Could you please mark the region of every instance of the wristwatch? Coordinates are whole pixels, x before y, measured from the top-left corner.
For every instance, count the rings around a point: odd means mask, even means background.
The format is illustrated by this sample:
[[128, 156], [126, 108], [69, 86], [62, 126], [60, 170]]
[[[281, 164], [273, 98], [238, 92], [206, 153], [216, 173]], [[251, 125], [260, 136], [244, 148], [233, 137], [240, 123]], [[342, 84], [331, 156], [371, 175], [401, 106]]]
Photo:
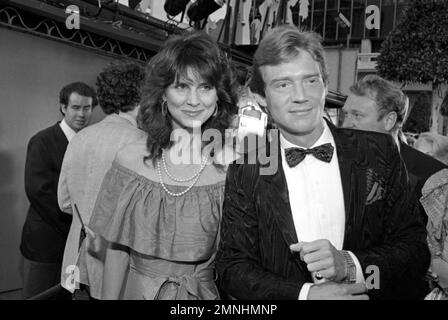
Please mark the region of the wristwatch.
[[344, 257], [346, 262], [346, 266], [345, 273], [346, 277], [344, 278], [344, 282], [349, 283], [355, 283], [356, 281], [356, 266], [351, 256], [347, 251], [343, 250], [341, 250], [341, 252]]

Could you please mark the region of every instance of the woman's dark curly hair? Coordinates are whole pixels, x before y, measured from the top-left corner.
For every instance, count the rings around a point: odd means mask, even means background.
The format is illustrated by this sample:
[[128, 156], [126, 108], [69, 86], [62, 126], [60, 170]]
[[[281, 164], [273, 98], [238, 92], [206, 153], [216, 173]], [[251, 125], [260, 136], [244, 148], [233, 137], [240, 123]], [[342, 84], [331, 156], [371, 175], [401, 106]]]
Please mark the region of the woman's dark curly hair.
[[205, 81], [216, 88], [218, 98], [216, 115], [209, 118], [201, 127], [202, 132], [207, 129], [211, 128], [219, 130], [224, 140], [225, 134], [225, 129], [229, 127], [233, 118], [237, 113], [236, 81], [233, 76], [228, 60], [215, 41], [208, 35], [202, 32], [194, 32], [170, 37], [161, 50], [149, 62], [146, 69], [146, 79], [142, 91], [142, 98], [139, 119], [140, 127], [148, 133], [147, 146], [149, 154], [143, 161], [150, 160], [154, 162], [161, 157], [163, 148], [169, 148], [174, 144], [170, 139], [173, 128], [170, 112], [162, 113], [162, 98], [165, 93], [166, 88], [175, 82], [179, 81], [180, 77], [187, 77], [188, 70], [195, 72]]
[[140, 101], [141, 95], [140, 91], [144, 81], [145, 75], [145, 71], [143, 66], [137, 63], [128, 61], [121, 61], [119, 62], [113, 62], [101, 71], [97, 78], [96, 82], [98, 99], [102, 110], [107, 114], [117, 113], [120, 111], [125, 112], [133, 110]]

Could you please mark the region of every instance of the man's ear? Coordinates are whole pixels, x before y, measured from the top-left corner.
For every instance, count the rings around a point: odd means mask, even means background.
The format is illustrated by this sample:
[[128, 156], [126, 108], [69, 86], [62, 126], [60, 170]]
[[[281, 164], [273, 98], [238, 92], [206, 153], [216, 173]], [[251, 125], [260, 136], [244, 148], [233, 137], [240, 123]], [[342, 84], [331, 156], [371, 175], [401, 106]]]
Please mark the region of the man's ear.
[[61, 104], [60, 105], [60, 111], [64, 116], [66, 115], [67, 105]]
[[394, 111], [387, 113], [382, 119], [385, 130], [389, 132], [394, 128], [397, 120], [397, 113]]

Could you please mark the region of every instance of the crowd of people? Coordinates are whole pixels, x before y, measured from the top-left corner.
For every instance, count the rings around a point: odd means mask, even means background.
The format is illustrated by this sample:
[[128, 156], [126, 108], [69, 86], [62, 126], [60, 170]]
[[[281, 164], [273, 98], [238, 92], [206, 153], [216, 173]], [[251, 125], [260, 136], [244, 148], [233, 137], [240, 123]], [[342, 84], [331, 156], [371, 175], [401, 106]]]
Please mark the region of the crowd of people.
[[[448, 297], [448, 200], [447, 137], [423, 133], [413, 148], [406, 143], [402, 129], [408, 110], [408, 98], [394, 84], [378, 76], [367, 76], [352, 86], [343, 110], [343, 126], [337, 127], [325, 116], [324, 107], [328, 86], [328, 75], [323, 47], [317, 34], [281, 25], [264, 37], [255, 53], [248, 83], [239, 83], [227, 56], [212, 38], [201, 31], [171, 36], [146, 65], [123, 61], [110, 64], [98, 75], [95, 89], [81, 82], [69, 84], [60, 91], [62, 121], [36, 134], [29, 141], [25, 171], [26, 191], [31, 206], [22, 233], [21, 251], [24, 257], [24, 298], [31, 298], [56, 285], [62, 285], [65, 299], [196, 299], [275, 299], [310, 300], [333, 299], [440, 299]], [[251, 108], [252, 122], [245, 122], [238, 118], [241, 97], [266, 107]], [[257, 136], [244, 142], [252, 145], [245, 149], [238, 131], [242, 126], [261, 125], [265, 130], [244, 128], [243, 132]], [[89, 126], [92, 110], [98, 103], [106, 115], [102, 121]], [[275, 170], [267, 171], [266, 151], [270, 150], [268, 160], [276, 163]], [[261, 121], [264, 113], [269, 120]]]

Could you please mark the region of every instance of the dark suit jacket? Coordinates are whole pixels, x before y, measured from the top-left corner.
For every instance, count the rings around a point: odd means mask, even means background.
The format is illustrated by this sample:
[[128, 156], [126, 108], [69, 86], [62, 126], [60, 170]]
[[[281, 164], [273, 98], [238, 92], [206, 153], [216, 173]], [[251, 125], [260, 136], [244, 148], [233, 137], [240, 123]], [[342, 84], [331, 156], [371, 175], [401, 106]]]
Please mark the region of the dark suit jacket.
[[421, 196], [421, 191], [427, 179], [435, 173], [443, 169], [447, 168], [447, 166], [438, 160], [418, 150], [403, 143], [400, 143], [400, 152], [407, 169], [412, 189], [413, 187], [419, 200]]
[[[426, 230], [418, 218], [418, 209], [415, 198], [409, 190], [406, 170], [391, 135], [337, 128], [329, 124], [337, 149], [346, 213], [345, 231], [343, 249], [352, 251], [359, 260], [366, 278], [371, 274], [365, 269], [370, 265], [378, 266], [380, 273], [380, 289], [369, 291], [370, 297], [387, 299], [420, 298], [425, 294], [425, 283], [421, 281], [429, 265], [430, 256], [426, 241]], [[279, 168], [274, 175], [259, 175], [260, 164], [232, 164], [228, 170], [221, 231], [221, 240], [216, 260], [219, 287], [224, 297], [229, 296], [239, 299], [297, 299], [303, 283], [312, 281], [305, 265], [290, 252], [289, 245], [298, 242], [291, 211], [286, 181], [279, 154]]]
[[30, 205], [25, 223], [23, 228], [20, 248], [24, 257], [32, 261], [45, 262], [62, 262], [64, 248], [71, 222], [71, 216], [62, 212], [59, 208], [57, 200], [57, 189], [60, 171], [64, 155], [68, 144], [68, 140], [60, 127], [59, 123], [39, 132], [31, 138], [28, 145], [25, 169], [25, 189]]
[[[400, 152], [408, 173], [411, 187], [415, 194], [417, 199], [420, 199], [422, 195], [422, 189], [427, 179], [437, 172], [447, 167], [443, 163], [432, 157], [418, 150], [403, 143], [400, 143]], [[428, 216], [419, 200], [418, 203], [420, 215], [424, 225], [426, 225], [428, 220]]]

